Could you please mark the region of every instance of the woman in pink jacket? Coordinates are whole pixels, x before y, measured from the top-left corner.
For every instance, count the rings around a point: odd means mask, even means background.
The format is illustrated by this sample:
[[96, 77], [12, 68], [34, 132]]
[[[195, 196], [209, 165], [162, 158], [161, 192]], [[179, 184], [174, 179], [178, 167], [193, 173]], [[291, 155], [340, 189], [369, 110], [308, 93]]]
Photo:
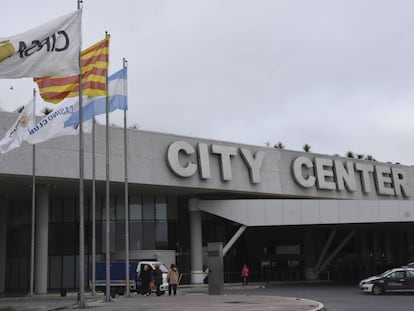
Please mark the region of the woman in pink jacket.
[[246, 264], [244, 264], [242, 269], [241, 272], [241, 276], [243, 281], [243, 285], [247, 285], [248, 284], [249, 270], [249, 269]]

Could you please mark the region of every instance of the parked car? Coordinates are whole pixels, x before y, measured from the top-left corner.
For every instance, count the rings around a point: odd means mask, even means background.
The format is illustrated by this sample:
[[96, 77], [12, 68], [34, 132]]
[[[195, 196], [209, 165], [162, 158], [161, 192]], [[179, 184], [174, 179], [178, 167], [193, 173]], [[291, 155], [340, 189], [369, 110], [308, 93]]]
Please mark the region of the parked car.
[[374, 276], [361, 280], [359, 284], [359, 288], [364, 292], [371, 293], [375, 295], [380, 295], [386, 292], [414, 292], [414, 268], [405, 267], [401, 267], [388, 270], [378, 276]]

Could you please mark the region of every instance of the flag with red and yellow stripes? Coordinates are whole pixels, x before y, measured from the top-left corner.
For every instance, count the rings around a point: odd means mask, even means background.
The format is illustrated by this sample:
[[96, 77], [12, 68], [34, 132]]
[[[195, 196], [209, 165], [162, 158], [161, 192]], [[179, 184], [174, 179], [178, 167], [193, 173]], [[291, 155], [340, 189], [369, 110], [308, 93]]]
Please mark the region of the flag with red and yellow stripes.
[[[82, 96], [107, 96], [107, 91], [106, 82], [107, 76], [109, 53], [109, 36], [106, 36], [103, 40], [86, 49], [81, 52], [82, 91]], [[67, 97], [74, 97], [79, 96], [79, 75], [72, 76], [51, 76], [39, 78], [34, 78], [34, 80], [38, 85], [40, 94], [44, 101], [55, 104], [58, 103]]]

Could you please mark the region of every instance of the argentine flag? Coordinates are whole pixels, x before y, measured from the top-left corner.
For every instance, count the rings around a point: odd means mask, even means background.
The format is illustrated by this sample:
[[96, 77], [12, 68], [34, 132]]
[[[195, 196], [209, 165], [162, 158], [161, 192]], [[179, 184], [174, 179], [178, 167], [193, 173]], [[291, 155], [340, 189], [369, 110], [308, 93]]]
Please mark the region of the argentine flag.
[[[115, 73], [108, 78], [109, 109], [108, 112], [112, 112], [117, 109], [123, 110], [127, 110], [127, 100], [126, 87], [127, 71], [127, 67], [124, 68]], [[106, 113], [106, 97], [94, 97], [88, 102], [87, 102], [83, 109], [83, 120], [85, 121], [91, 119], [95, 116]], [[64, 124], [64, 127], [75, 126], [76, 128], [79, 123], [79, 111], [75, 111], [68, 119]]]

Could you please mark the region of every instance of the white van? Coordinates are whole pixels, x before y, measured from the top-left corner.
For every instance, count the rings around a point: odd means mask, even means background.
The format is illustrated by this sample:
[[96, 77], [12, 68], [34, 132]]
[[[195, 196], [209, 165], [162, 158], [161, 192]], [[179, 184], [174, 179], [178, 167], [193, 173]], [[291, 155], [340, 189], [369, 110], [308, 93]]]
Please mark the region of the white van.
[[[139, 261], [139, 262], [136, 269], [136, 290], [139, 295], [141, 292], [141, 281], [140, 277], [141, 271], [143, 271], [145, 265], [148, 265], [152, 272], [153, 271], [154, 271], [156, 266], [159, 265], [160, 269], [162, 272], [162, 280], [163, 280], [161, 285], [160, 288], [161, 293], [164, 294], [168, 289], [168, 284], [167, 279], [168, 269], [165, 265], [164, 263], [157, 261]], [[151, 289], [152, 291], [156, 291], [156, 287], [152, 285]]]

